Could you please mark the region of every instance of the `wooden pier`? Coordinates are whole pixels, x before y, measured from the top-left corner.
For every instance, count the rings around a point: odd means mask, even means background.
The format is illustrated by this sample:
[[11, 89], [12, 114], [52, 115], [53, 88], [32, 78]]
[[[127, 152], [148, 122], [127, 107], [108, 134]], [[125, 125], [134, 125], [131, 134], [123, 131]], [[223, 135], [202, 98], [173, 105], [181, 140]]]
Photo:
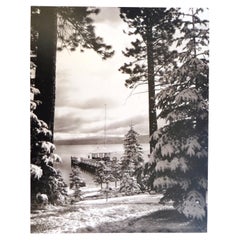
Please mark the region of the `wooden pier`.
[[81, 158], [75, 157], [71, 157], [71, 167], [75, 167], [77, 166], [81, 168], [83, 170], [87, 171], [91, 173], [95, 173], [96, 170], [99, 165], [98, 161], [95, 159], [85, 158], [79, 157]]

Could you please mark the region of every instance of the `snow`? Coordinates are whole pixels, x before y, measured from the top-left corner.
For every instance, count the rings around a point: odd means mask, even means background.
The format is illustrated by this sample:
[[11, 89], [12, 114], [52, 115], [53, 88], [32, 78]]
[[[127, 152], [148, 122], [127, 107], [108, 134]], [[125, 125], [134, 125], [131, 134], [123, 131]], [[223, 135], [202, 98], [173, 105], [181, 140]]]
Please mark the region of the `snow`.
[[[173, 209], [172, 205], [159, 205], [159, 199], [163, 196], [160, 194], [153, 195], [145, 194], [140, 194], [138, 195], [121, 197], [111, 198], [110, 197], [106, 203], [106, 199], [88, 200], [81, 201], [69, 207], [53, 207], [53, 209], [38, 211], [32, 213], [31, 222], [32, 225], [39, 226], [45, 225], [46, 230], [40, 231], [45, 233], [84, 232], [91, 230], [91, 232], [99, 232], [103, 228], [105, 232], [118, 232], [119, 227], [122, 227], [117, 223], [124, 221], [128, 225], [129, 221], [145, 216], [157, 211], [167, 209]], [[145, 223], [146, 228], [150, 223]], [[109, 223], [111, 227], [106, 227]], [[114, 227], [111, 224], [116, 223]]]
[[[158, 203], [160, 198], [163, 196], [160, 194], [150, 196], [149, 194], [140, 194], [142, 195], [125, 196], [113, 198], [108, 199], [108, 203], [117, 203], [121, 204], [126, 203], [145, 204]], [[95, 200], [86, 200], [81, 203], [82, 204], [99, 204], [106, 203], [106, 200], [104, 199], [99, 199]]]
[[[132, 232], [193, 232], [206, 231], [206, 229], [201, 226], [194, 224], [176, 211], [173, 207], [171, 202], [164, 205], [159, 203], [159, 201], [163, 195], [161, 194], [139, 194], [131, 196], [125, 196], [110, 198], [106, 201], [106, 199], [92, 199], [80, 201], [72, 205], [59, 207], [55, 206], [49, 206], [41, 210], [32, 210], [31, 217], [31, 233], [82, 233], [86, 232], [99, 233], [110, 233], [119, 232], [123, 233]], [[99, 189], [85, 189], [85, 194], [96, 193]]]
[[163, 145], [161, 149], [162, 155], [163, 156], [170, 156], [171, 158], [171, 156], [174, 152], [174, 148], [171, 144], [167, 143], [168, 144]]
[[195, 89], [193, 89], [187, 88], [189, 89], [185, 89], [178, 94], [175, 99], [177, 104], [179, 104], [183, 101], [197, 102], [199, 97], [198, 96], [198, 95]]
[[190, 191], [187, 198], [184, 202], [183, 206], [181, 207], [181, 211], [183, 212], [185, 216], [190, 217], [194, 217], [201, 220], [202, 219], [204, 218], [206, 213], [205, 212], [204, 207], [205, 209], [206, 205], [204, 198], [199, 192], [195, 191]]
[[31, 175], [35, 178], [40, 179], [43, 173], [43, 172], [41, 168], [41, 167], [38, 166], [34, 164], [31, 164], [31, 168], [30, 172], [31, 170]]
[[157, 187], [159, 186], [163, 187], [167, 187], [168, 188], [172, 186], [177, 184], [177, 180], [176, 182], [174, 179], [167, 176], [163, 176], [165, 177], [159, 177], [155, 179], [153, 185]]

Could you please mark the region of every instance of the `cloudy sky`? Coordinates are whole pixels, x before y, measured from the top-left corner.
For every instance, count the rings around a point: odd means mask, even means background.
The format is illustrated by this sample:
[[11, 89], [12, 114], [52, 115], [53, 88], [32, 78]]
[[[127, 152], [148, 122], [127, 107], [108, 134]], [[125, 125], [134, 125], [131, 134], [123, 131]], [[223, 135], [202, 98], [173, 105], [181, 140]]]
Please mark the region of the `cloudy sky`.
[[70, 52], [66, 50], [57, 53], [57, 86], [56, 101], [55, 124], [55, 139], [67, 139], [103, 136], [105, 113], [105, 103], [106, 105], [106, 123], [108, 136], [122, 136], [127, 132], [132, 122], [136, 131], [142, 134], [148, 134], [148, 98], [146, 86], [137, 89], [133, 92], [124, 86], [125, 80], [128, 76], [118, 71], [125, 61], [130, 61], [122, 55], [122, 50], [130, 46], [131, 39], [128, 35], [123, 33], [123, 29], [127, 27], [119, 17], [119, 10], [116, 8], [102, 8], [100, 12], [95, 18], [96, 34], [104, 38], [105, 43], [112, 45], [115, 51], [115, 55], [110, 59], [104, 61], [93, 50], [86, 50], [83, 54], [80, 51]]

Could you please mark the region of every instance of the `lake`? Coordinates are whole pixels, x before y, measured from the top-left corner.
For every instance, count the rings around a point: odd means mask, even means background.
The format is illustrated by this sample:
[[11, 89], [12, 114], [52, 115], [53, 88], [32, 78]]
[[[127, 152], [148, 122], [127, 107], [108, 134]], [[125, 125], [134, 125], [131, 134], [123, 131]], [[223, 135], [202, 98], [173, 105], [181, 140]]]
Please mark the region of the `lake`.
[[[112, 152], [112, 155], [117, 157], [117, 159], [120, 159], [123, 154], [124, 150], [122, 144], [106, 144], [105, 146], [103, 145], [56, 145], [56, 149], [54, 152], [59, 155], [62, 159], [62, 163], [56, 166], [56, 168], [60, 169], [62, 173], [64, 179], [67, 184], [69, 184], [69, 175], [71, 171], [71, 156], [80, 157], [88, 157], [89, 153], [96, 151], [99, 149], [103, 148], [103, 147], [109, 151]], [[87, 172], [82, 172], [82, 175], [86, 182], [88, 187], [96, 187], [96, 185], [93, 180], [93, 175]], [[149, 145], [150, 144], [146, 143], [141, 144], [141, 145], [143, 149], [143, 157], [146, 161], [147, 160], [149, 152]]]

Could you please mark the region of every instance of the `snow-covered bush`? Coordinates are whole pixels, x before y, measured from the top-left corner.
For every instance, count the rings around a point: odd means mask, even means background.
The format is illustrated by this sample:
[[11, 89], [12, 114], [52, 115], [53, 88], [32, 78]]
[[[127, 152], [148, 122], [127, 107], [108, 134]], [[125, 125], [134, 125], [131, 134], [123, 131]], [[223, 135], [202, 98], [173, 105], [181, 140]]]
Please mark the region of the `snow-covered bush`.
[[43, 205], [47, 205], [48, 203], [48, 196], [45, 194], [37, 193], [36, 196], [36, 200], [38, 204]]
[[120, 192], [124, 193], [126, 195], [132, 195], [138, 193], [142, 192], [141, 191], [140, 186], [137, 182], [136, 178], [133, 176], [132, 176], [128, 173], [124, 173], [121, 180], [120, 187]]
[[178, 207], [178, 210], [183, 213], [186, 217], [190, 218], [194, 218], [198, 220], [203, 220], [206, 216], [206, 203], [205, 199], [202, 194], [197, 191], [193, 191], [195, 190], [189, 192], [184, 200], [182, 205]]

